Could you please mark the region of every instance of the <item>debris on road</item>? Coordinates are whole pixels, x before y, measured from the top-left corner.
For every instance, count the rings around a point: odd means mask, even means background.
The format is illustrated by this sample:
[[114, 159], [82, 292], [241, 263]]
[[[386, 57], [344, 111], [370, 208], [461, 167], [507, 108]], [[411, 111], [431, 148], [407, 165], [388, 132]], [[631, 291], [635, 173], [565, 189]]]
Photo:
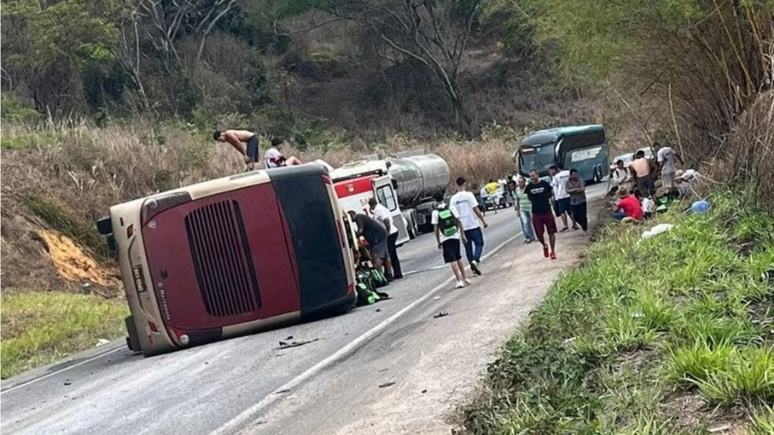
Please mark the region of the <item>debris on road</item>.
[[427, 389], [423, 389], [421, 392], [421, 394], [425, 394], [428, 390]]
[[64, 384], [66, 386], [67, 386], [71, 385], [71, 381], [69, 379], [65, 381]]
[[448, 312], [442, 311], [432, 317], [435, 318], [435, 319], [448, 316]]
[[319, 341], [319, 338], [318, 338], [310, 340], [294, 341], [290, 343], [285, 342], [283, 341], [279, 341], [280, 348], [279, 346], [279, 350], [290, 348], [302, 346], [311, 343], [318, 341]]
[[106, 339], [99, 339], [97, 343], [96, 347], [102, 346], [106, 344], [110, 343], [110, 341]]
[[377, 313], [382, 311], [381, 308], [379, 308], [377, 309], [376, 310]]
[[379, 386], [379, 388], [384, 388], [389, 387], [396, 384], [396, 382], [391, 381], [383, 384], [381, 384]]
[[291, 335], [287, 337], [286, 340], [291, 340], [295, 337]]

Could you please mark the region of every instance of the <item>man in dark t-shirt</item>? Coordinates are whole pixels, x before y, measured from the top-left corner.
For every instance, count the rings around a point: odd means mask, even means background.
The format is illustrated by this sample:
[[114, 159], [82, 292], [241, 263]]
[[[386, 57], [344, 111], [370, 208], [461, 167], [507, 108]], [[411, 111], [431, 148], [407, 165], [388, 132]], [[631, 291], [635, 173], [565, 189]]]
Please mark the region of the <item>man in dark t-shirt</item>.
[[[526, 186], [525, 191], [532, 205], [533, 225], [537, 239], [542, 244], [544, 257], [549, 257], [553, 260], [557, 259], [555, 251], [555, 236], [557, 229], [555, 219], [551, 209], [552, 187], [547, 181], [541, 180], [537, 171], [533, 170], [529, 172], [530, 182]], [[545, 243], [544, 232], [549, 233], [550, 253], [549, 252], [549, 246]]]
[[349, 211], [350, 217], [357, 225], [357, 235], [365, 238], [368, 243], [371, 254], [374, 260], [374, 264], [375, 268], [380, 269], [383, 260], [387, 259], [389, 254], [387, 240], [388, 233], [384, 225], [380, 222], [364, 214], [357, 214], [353, 211]]

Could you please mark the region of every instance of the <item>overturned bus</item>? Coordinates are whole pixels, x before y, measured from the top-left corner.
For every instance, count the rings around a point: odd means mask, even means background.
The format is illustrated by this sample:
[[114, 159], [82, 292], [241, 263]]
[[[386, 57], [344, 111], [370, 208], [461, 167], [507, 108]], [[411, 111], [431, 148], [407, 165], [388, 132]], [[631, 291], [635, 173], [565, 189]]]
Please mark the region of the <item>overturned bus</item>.
[[131, 315], [126, 320], [128, 347], [147, 356], [275, 327], [309, 318], [345, 312], [356, 302], [351, 236], [345, 230], [345, 218], [339, 207], [333, 186], [325, 168], [314, 163], [298, 166], [251, 172], [201, 183], [113, 206], [108, 217], [98, 222], [98, 230], [106, 236], [119, 263]]

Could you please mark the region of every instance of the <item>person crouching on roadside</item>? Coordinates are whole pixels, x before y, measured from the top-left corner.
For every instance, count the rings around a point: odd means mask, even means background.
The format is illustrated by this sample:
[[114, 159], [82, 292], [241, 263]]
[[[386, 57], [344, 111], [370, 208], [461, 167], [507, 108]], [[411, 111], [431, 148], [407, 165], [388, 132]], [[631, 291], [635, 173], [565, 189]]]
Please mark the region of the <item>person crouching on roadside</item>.
[[622, 191], [617, 192], [619, 200], [616, 206], [613, 216], [616, 220], [626, 223], [633, 221], [636, 222], [640, 222], [643, 217], [643, 209], [636, 197], [631, 195], [628, 192]]
[[460, 243], [465, 243], [466, 240], [462, 224], [459, 219], [459, 215], [455, 207], [444, 203], [443, 193], [436, 193], [434, 199], [438, 204], [436, 210], [433, 211], [431, 217], [431, 223], [434, 227], [434, 232], [436, 239], [438, 249], [442, 249], [444, 262], [450, 265], [457, 282], [456, 288], [463, 288], [470, 284], [465, 275], [465, 268], [462, 262]]

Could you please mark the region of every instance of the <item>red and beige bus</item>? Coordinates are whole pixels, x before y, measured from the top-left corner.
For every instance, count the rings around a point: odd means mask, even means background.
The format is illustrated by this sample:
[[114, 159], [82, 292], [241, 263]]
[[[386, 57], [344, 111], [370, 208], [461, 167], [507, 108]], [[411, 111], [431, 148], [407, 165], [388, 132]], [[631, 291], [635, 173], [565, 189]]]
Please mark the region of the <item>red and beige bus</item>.
[[356, 302], [351, 236], [345, 230], [345, 218], [339, 207], [333, 186], [326, 169], [316, 163], [298, 166], [251, 172], [201, 183], [113, 206], [109, 217], [98, 223], [99, 231], [106, 235], [119, 262], [131, 315], [126, 319], [128, 347], [147, 356], [275, 327], [309, 318], [345, 312]]

